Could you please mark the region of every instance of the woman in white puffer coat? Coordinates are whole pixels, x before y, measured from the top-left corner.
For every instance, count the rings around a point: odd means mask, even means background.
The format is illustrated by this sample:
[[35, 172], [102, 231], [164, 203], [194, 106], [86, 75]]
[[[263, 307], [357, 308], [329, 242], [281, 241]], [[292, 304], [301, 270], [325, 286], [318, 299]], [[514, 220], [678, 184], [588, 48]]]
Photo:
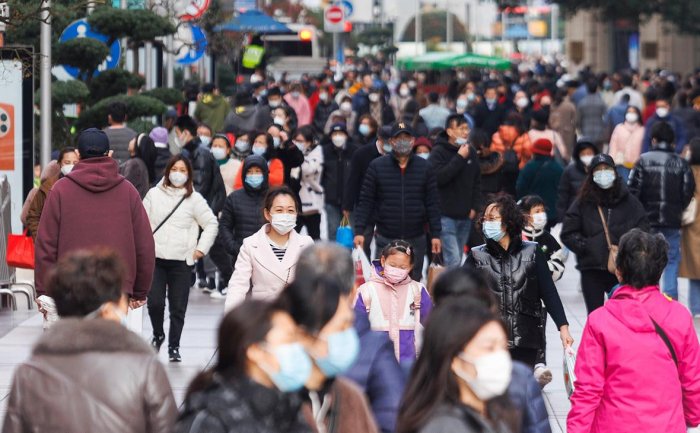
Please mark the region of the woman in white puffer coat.
[[[168, 346], [170, 362], [180, 362], [179, 343], [183, 327], [188, 301], [193, 263], [206, 255], [216, 239], [218, 231], [218, 221], [203, 196], [193, 189], [192, 174], [192, 166], [188, 159], [181, 155], [176, 155], [166, 165], [164, 178], [148, 192], [143, 202], [154, 234], [156, 257], [156, 263], [151, 290], [148, 296], [148, 310], [153, 330], [152, 344], [157, 352], [165, 339], [165, 334], [163, 329], [166, 289], [169, 307], [170, 325]], [[203, 231], [200, 236], [200, 226]]]

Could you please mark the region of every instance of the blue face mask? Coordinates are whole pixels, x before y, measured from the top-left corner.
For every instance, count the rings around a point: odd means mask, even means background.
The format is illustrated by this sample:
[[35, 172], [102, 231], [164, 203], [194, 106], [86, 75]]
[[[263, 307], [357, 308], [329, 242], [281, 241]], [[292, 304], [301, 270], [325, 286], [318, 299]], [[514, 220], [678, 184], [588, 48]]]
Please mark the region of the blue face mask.
[[264, 180], [264, 178], [263, 174], [259, 174], [255, 173], [257, 174], [250, 174], [246, 175], [245, 180], [246, 184], [255, 189], [259, 189], [262, 184]]
[[506, 233], [502, 229], [502, 223], [499, 221], [485, 221], [483, 224], [483, 230], [484, 236], [488, 239], [494, 240], [494, 241], [498, 242], [504, 237]]
[[273, 137], [273, 144], [275, 148], [279, 148], [281, 144], [281, 141], [279, 137]]
[[600, 188], [605, 190], [610, 189], [613, 185], [615, 181], [616, 177], [615, 172], [611, 169], [604, 169], [606, 170], [601, 170], [593, 173], [593, 180]]
[[271, 348], [270, 351], [278, 361], [280, 369], [276, 372], [272, 372], [261, 365], [259, 366], [266, 372], [277, 389], [282, 392], [292, 392], [300, 390], [308, 380], [312, 371], [312, 364], [311, 360], [304, 350], [303, 346], [298, 343], [293, 343]]
[[258, 147], [254, 146], [252, 150], [252, 153], [259, 156], [263, 156], [265, 154], [266, 150], [266, 148], [262, 147]]
[[389, 154], [391, 153], [393, 149], [391, 145], [387, 143], [386, 143], [382, 145], [383, 149], [383, 152], [384, 150], [385, 154]]
[[416, 155], [426, 160], [428, 160], [430, 155], [430, 153], [421, 153]]
[[326, 377], [334, 377], [347, 371], [357, 358], [359, 351], [359, 338], [353, 326], [344, 331], [332, 334], [327, 338], [328, 348], [328, 355], [324, 358], [316, 358], [315, 363]]
[[360, 124], [358, 128], [359, 133], [363, 135], [364, 136], [369, 136], [370, 132], [370, 126], [366, 124]]

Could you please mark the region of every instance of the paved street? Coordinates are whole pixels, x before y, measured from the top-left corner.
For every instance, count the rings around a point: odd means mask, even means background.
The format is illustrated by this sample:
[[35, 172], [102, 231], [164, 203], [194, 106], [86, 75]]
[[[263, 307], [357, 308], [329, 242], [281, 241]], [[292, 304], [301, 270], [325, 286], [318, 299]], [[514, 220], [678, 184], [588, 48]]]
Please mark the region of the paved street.
[[[184, 361], [180, 364], [171, 364], [167, 362], [167, 351], [162, 348], [160, 356], [166, 367], [178, 404], [182, 401], [187, 385], [193, 376], [203, 367], [212, 362], [215, 354], [216, 331], [223, 309], [223, 301], [215, 301], [193, 289], [191, 294], [184, 331], [182, 337], [181, 352]], [[7, 309], [0, 310], [0, 421], [4, 416], [7, 397], [11, 383], [13, 372], [17, 365], [27, 358], [34, 343], [41, 334], [41, 319], [36, 310], [28, 313], [20, 300], [20, 311], [12, 312]], [[548, 360], [554, 374], [554, 380], [545, 390], [545, 398], [553, 433], [565, 432], [566, 415], [570, 407], [562, 377], [562, 351], [559, 338], [551, 318], [548, 325]], [[578, 288], [579, 275], [574, 267], [574, 257], [570, 257], [564, 277], [558, 284], [559, 292], [565, 307], [572, 335], [579, 341], [586, 317], [584, 302]], [[147, 339], [151, 336], [150, 324], [145, 315], [143, 336]], [[687, 293], [687, 281], [681, 280], [681, 301], [684, 301]], [[696, 329], [700, 329], [700, 322], [696, 321]]]

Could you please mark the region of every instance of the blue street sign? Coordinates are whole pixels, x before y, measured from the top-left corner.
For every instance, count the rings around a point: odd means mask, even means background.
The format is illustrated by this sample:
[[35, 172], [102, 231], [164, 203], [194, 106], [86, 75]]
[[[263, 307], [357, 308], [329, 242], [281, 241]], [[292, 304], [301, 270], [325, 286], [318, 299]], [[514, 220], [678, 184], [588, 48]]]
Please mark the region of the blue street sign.
[[187, 23], [182, 23], [177, 35], [179, 41], [182, 45], [176, 58], [177, 64], [188, 65], [197, 62], [205, 53], [208, 43], [205, 35], [203, 31], [199, 26]]
[[[106, 44], [110, 40], [108, 36], [96, 32], [91, 29], [87, 20], [83, 18], [72, 23], [64, 29], [59, 40], [61, 42], [65, 42], [72, 39], [85, 37], [95, 39]], [[115, 41], [110, 48], [110, 52], [108, 56], [95, 72], [94, 76], [98, 76], [100, 71], [117, 68], [121, 54], [121, 49], [119, 41]], [[77, 68], [64, 65], [65, 71], [74, 78], [78, 78], [79, 72]]]
[[348, 0], [342, 0], [338, 3], [345, 8], [345, 17], [346, 19], [352, 16], [354, 11], [354, 8], [352, 3]]

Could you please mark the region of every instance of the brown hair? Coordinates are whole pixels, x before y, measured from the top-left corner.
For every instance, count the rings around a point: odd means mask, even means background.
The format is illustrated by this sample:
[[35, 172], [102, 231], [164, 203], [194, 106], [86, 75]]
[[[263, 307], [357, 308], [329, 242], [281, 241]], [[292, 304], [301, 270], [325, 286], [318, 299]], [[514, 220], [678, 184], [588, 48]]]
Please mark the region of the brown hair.
[[174, 187], [170, 181], [169, 174], [175, 164], [179, 161], [181, 161], [185, 164], [188, 176], [188, 180], [183, 186], [186, 190], [185, 197], [191, 196], [193, 192], [193, 171], [192, 166], [190, 160], [181, 154], [177, 154], [170, 159], [164, 170], [163, 177], [163, 182], [164, 186], [170, 187]]
[[264, 202], [263, 213], [265, 209], [266, 210], [270, 211], [272, 207], [274, 201], [278, 196], [283, 195], [287, 195], [291, 197], [294, 201], [297, 213], [300, 213], [301, 207], [294, 192], [287, 186], [284, 186], [277, 187], [269, 190], [265, 197]]

